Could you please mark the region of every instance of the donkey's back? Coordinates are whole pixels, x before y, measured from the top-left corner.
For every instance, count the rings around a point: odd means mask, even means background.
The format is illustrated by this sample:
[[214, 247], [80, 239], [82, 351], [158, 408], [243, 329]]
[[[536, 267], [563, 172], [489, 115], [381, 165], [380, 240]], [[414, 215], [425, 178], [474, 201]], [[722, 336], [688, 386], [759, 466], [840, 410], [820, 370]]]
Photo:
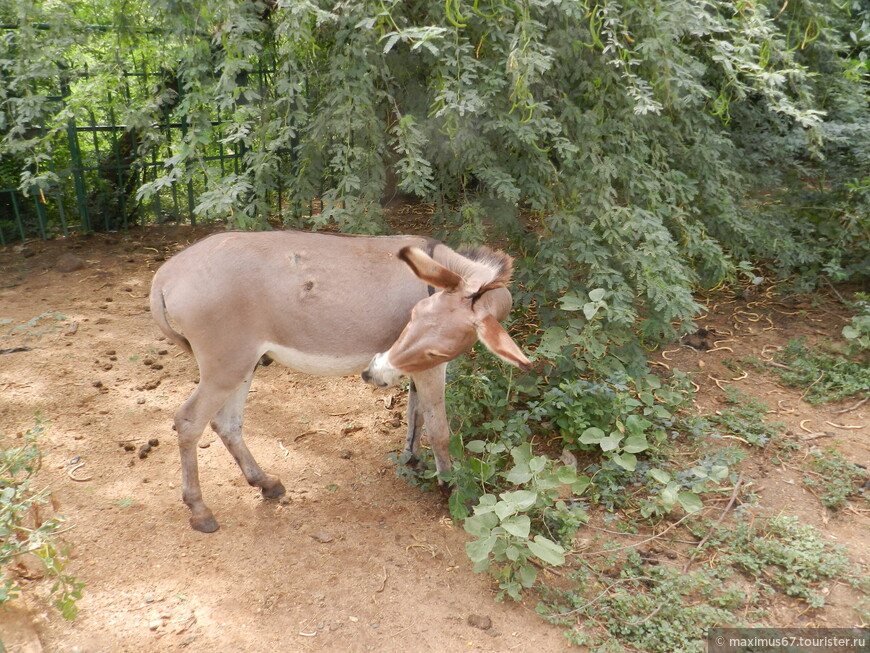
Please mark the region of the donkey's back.
[[354, 237], [290, 231], [270, 232], [230, 232], [213, 235], [187, 248], [164, 264], [154, 277], [151, 294], [151, 311], [164, 333], [192, 353], [201, 364], [204, 359], [220, 359], [223, 364], [253, 365], [264, 353], [297, 371], [315, 374], [352, 374], [361, 371], [374, 355], [389, 348], [407, 323], [413, 306], [427, 294], [426, 287], [397, 256], [403, 247], [431, 248], [434, 242], [420, 237]]

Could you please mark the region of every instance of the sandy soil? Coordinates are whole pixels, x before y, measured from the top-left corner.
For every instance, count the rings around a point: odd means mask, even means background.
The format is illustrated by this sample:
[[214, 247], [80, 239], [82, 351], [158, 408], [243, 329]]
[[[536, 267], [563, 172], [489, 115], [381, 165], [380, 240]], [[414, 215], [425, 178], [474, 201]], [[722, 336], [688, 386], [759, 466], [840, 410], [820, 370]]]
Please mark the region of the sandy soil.
[[[171, 425], [173, 412], [193, 390], [198, 373], [194, 361], [163, 339], [146, 308], [150, 279], [161, 261], [205, 232], [176, 226], [0, 248], [0, 321], [0, 349], [27, 347], [31, 350], [0, 355], [0, 432], [13, 437], [33, 426], [35, 412], [51, 421], [42, 445], [45, 459], [38, 483], [51, 487], [57, 510], [74, 527], [64, 536], [72, 548], [71, 572], [86, 584], [77, 621], [67, 623], [45, 603], [46, 580], [24, 580], [27, 609], [40, 645], [47, 651], [438, 651], [561, 651], [570, 648], [558, 627], [548, 625], [533, 612], [537, 598], [530, 594], [525, 603], [496, 603], [490, 578], [473, 572], [464, 551], [467, 534], [451, 522], [439, 493], [425, 493], [397, 478], [386, 456], [402, 447], [405, 399], [399, 391], [374, 390], [355, 378], [311, 378], [274, 364], [257, 372], [246, 414], [246, 442], [264, 469], [281, 477], [289, 493], [281, 501], [265, 501], [249, 486], [216, 436], [207, 430], [199, 456], [203, 492], [222, 528], [211, 536], [192, 531], [180, 494], [180, 464]], [[706, 410], [720, 408], [722, 384], [734, 384], [775, 406], [794, 438], [802, 439], [808, 429], [832, 433], [805, 446], [836, 446], [854, 463], [870, 463], [870, 404], [844, 415], [832, 412], [846, 404], [813, 408], [800, 400], [801, 393], [752, 375], [742, 379], [720, 364], [723, 358], [760, 353], [765, 345], [782, 343], [799, 329], [815, 335], [839, 332], [845, 317], [829, 310], [783, 308], [771, 324], [736, 314], [751, 298], [717, 304], [707, 321], [736, 353], [681, 347], [658, 362], [693, 372], [701, 391], [698, 404]], [[829, 514], [801, 484], [799, 471], [759, 463], [749, 471], [766, 506], [800, 516], [850, 548], [855, 561], [866, 566], [870, 520], [865, 510]], [[855, 594], [839, 584], [832, 591], [829, 608], [806, 615], [799, 606], [784, 606], [779, 624], [853, 625]], [[83, 259], [81, 269], [61, 272], [67, 254]], [[145, 458], [138, 458], [138, 448], [154, 437], [160, 442]], [[825, 422], [860, 427], [838, 429]]]

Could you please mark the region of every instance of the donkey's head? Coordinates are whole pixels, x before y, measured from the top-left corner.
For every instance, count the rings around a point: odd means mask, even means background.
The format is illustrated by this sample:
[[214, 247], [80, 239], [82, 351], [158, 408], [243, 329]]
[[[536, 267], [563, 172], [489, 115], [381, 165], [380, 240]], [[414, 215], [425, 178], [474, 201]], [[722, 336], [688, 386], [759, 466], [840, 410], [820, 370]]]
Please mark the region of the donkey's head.
[[505, 254], [482, 248], [463, 257], [451, 252], [455, 258], [453, 270], [441, 265], [419, 248], [405, 246], [398, 255], [422, 281], [441, 290], [417, 303], [413, 309], [409, 323], [389, 350], [376, 355], [362, 374], [363, 380], [379, 387], [395, 386], [402, 377], [424, 371], [447, 362], [468, 351], [478, 339], [493, 353], [507, 362], [524, 370], [530, 368], [530, 362], [499, 323], [510, 312], [511, 296], [506, 287], [511, 274], [512, 259]]

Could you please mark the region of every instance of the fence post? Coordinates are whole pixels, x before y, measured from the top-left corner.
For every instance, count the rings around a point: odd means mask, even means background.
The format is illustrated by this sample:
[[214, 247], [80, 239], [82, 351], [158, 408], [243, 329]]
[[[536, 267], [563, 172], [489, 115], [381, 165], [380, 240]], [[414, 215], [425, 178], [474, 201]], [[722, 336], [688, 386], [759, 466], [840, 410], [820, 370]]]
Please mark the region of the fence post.
[[16, 216], [16, 220], [20, 235], [20, 238], [22, 242], [26, 240], [26, 237], [22, 220], [16, 197], [16, 192], [13, 188], [11, 195], [13, 210]]
[[45, 212], [44, 201], [44, 195], [41, 189], [34, 185], [31, 189], [37, 214], [37, 219], [40, 235], [43, 240], [47, 239], [46, 224], [47, 226], [47, 218]]
[[[57, 203], [59, 218], [64, 238], [69, 236], [69, 229], [64, 208], [63, 198], [60, 191], [60, 184], [54, 184], [53, 193], [55, 200]], [[48, 167], [51, 172], [57, 176], [53, 155], [48, 158]], [[46, 130], [44, 119], [42, 119], [40, 126], [42, 135], [45, 136]]]
[[[79, 215], [81, 220], [81, 225], [84, 231], [91, 231], [91, 223], [87, 205], [87, 196], [83, 172], [83, 164], [79, 145], [75, 120], [71, 118], [67, 123], [67, 137], [70, 151], [71, 165]], [[61, 71], [60, 78], [61, 98], [64, 100], [70, 96], [70, 90], [65, 78]], [[63, 71], [66, 67], [59, 63], [58, 67]]]
[[[196, 220], [194, 212], [195, 207], [193, 195], [193, 186], [192, 181], [189, 177], [186, 185], [188, 205], [188, 216], [191, 226], [196, 226]], [[186, 138], [188, 130], [187, 114], [182, 114], [180, 121], [180, 127], [182, 135], [182, 139]], [[178, 103], [181, 104], [183, 97], [183, 87], [180, 83], [178, 86]]]

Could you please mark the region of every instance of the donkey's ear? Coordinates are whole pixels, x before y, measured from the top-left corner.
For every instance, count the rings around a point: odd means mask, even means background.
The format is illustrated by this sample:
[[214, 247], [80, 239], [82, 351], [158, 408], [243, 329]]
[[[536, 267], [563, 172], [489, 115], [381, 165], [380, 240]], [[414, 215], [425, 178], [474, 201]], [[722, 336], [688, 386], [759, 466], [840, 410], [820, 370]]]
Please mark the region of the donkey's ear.
[[463, 283], [463, 277], [439, 264], [422, 250], [411, 246], [400, 249], [399, 258], [407, 264], [418, 278], [435, 287], [450, 291], [457, 290]]
[[485, 315], [476, 325], [478, 336], [480, 340], [490, 351], [503, 360], [519, 368], [524, 371], [528, 371], [531, 367], [531, 363], [510, 336], [492, 315]]

